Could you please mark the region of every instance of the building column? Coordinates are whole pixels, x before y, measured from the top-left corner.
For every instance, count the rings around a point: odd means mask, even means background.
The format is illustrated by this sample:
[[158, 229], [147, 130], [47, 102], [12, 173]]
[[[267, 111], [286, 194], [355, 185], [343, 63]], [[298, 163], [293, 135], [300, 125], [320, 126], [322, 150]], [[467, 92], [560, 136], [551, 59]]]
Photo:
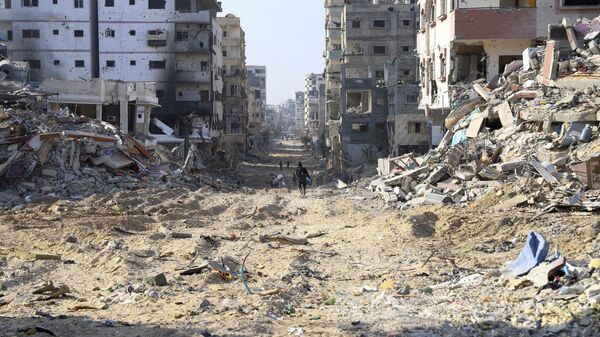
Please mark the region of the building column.
[[121, 99], [119, 102], [120, 121], [119, 124], [120, 125], [120, 129], [126, 133], [127, 133], [129, 128], [128, 127], [129, 116], [128, 109], [128, 101], [125, 99]]
[[102, 106], [101, 104], [97, 104], [96, 107], [96, 118], [98, 121], [102, 121]]

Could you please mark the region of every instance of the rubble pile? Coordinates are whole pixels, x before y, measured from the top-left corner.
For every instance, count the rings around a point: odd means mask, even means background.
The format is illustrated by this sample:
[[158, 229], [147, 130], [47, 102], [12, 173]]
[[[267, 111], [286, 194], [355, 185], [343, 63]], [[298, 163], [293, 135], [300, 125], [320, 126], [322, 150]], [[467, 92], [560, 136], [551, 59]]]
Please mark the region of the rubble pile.
[[197, 187], [203, 185], [220, 186], [220, 180], [206, 174], [198, 175], [193, 173], [207, 173], [200, 152], [192, 143], [187, 157], [183, 157], [183, 145], [170, 151], [160, 145], [153, 149], [147, 149], [141, 141], [106, 122], [74, 115], [66, 108], [58, 112], [48, 112], [43, 109], [44, 93], [34, 93], [19, 83], [0, 80], [0, 88], [10, 88], [3, 92], [4, 105], [0, 107], [0, 203], [5, 210], [43, 198], [62, 198], [79, 199], [95, 193], [105, 193], [121, 189], [135, 189], [160, 185], [168, 187], [184, 186]]
[[[582, 20], [575, 25], [564, 19], [560, 27], [551, 27], [549, 35], [566, 36], [568, 41], [548, 40], [545, 47], [529, 48], [523, 52], [523, 60], [514, 61], [506, 66], [503, 74], [487, 82], [483, 79], [455, 86], [451, 95], [454, 100], [452, 111], [445, 120], [445, 126], [448, 130], [439, 146], [420, 158], [410, 154], [395, 158], [381, 158], [378, 164], [379, 178], [371, 182], [370, 189], [381, 194], [385, 201], [405, 207], [423, 204], [466, 203], [481, 197], [492, 189], [500, 196], [507, 191], [503, 204], [495, 205], [498, 210], [506, 209], [526, 203], [540, 207], [545, 212], [565, 207], [590, 211], [600, 209], [600, 195], [596, 190], [600, 189], [600, 140], [597, 135], [600, 116], [600, 49], [596, 48], [600, 40], [600, 17], [593, 20]], [[517, 182], [511, 191], [501, 190], [511, 182]], [[558, 48], [563, 44], [569, 48]]]

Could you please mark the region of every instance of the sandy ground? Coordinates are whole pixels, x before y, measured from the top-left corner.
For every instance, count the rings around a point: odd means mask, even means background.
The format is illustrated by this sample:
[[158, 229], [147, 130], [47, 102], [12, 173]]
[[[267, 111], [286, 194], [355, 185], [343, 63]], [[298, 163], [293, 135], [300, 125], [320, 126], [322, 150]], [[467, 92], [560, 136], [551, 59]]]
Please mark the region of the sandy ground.
[[[302, 160], [313, 168], [319, 164], [295, 142], [276, 142], [268, 162], [246, 162], [239, 173], [249, 190], [225, 193], [207, 187], [195, 191], [183, 189], [156, 189], [98, 195], [77, 202], [59, 201], [29, 206], [23, 210], [0, 214], [0, 281], [6, 290], [0, 292], [0, 336], [49, 335], [33, 327], [46, 328], [57, 336], [457, 336], [599, 336], [598, 310], [579, 297], [568, 301], [554, 299], [555, 293], [530, 287], [515, 289], [497, 271], [517, 256], [529, 230], [538, 230], [549, 240], [552, 250], [558, 249], [573, 261], [585, 261], [600, 254], [600, 215], [587, 213], [553, 213], [531, 221], [537, 210], [524, 208], [495, 213], [490, 207], [501, 200], [495, 190], [471, 206], [430, 206], [401, 212], [388, 206], [358, 183], [342, 190], [326, 187], [312, 188], [304, 199], [293, 189], [267, 189], [270, 173], [279, 173], [279, 160], [295, 162]], [[39, 261], [16, 257], [16, 248], [60, 255], [61, 261]], [[69, 287], [70, 293], [51, 300], [47, 294], [32, 294], [46, 282]], [[307, 245], [260, 239], [260, 236], [276, 234], [309, 241]], [[150, 285], [145, 279], [164, 272], [167, 286]], [[240, 265], [247, 256], [245, 279], [253, 294], [249, 294], [239, 277]], [[180, 272], [212, 262], [213, 266], [191, 276]], [[518, 187], [518, 182], [501, 187], [505, 192]], [[191, 234], [191, 238], [175, 238], [173, 233]]]

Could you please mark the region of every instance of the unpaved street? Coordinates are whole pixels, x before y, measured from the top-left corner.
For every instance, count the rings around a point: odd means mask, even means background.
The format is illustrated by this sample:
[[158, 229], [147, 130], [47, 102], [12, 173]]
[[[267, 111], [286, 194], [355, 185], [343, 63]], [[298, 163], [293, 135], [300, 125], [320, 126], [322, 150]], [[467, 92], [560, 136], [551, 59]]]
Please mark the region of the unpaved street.
[[[402, 211], [390, 208], [365, 188], [367, 183], [359, 180], [346, 189], [325, 186], [311, 189], [305, 199], [296, 190], [266, 189], [269, 173], [278, 173], [281, 158], [301, 159], [317, 167], [317, 163], [297, 143], [276, 141], [267, 162], [247, 161], [239, 174], [251, 188], [221, 192], [209, 186], [196, 190], [166, 187], [95, 195], [77, 202], [53, 201], [29, 205], [21, 210], [4, 212], [0, 218], [0, 281], [4, 287], [0, 294], [0, 336], [48, 335], [47, 330], [58, 336], [490, 336], [598, 336], [598, 311], [584, 294], [566, 299], [556, 298], [559, 292], [504, 280], [498, 271], [507, 262], [516, 258], [530, 229], [540, 231], [550, 243], [551, 250], [558, 249], [571, 261], [588, 260], [599, 253], [600, 216], [587, 213], [554, 213], [530, 221], [537, 211], [520, 208], [510, 212], [490, 211], [490, 206], [501, 201], [496, 189], [470, 206], [431, 206]], [[33, 257], [18, 257], [17, 249], [60, 255], [60, 260], [37, 260]], [[56, 289], [65, 284], [71, 292], [53, 297], [53, 291], [34, 295], [34, 291], [50, 281]], [[160, 286], [146, 279], [163, 273], [168, 284]], [[245, 276], [251, 295], [239, 277], [240, 266], [245, 259]], [[500, 188], [508, 194], [525, 183], [521, 181]], [[597, 273], [588, 282], [599, 282]]]

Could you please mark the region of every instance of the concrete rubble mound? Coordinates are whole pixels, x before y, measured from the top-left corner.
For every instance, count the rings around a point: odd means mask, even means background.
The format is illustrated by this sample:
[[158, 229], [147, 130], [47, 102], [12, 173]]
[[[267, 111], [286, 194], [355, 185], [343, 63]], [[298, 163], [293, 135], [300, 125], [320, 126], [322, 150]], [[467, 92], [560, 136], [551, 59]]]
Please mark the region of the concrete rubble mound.
[[[600, 141], [598, 134], [600, 115], [600, 21], [599, 17], [593, 20], [580, 20], [574, 25], [566, 19], [559, 25], [551, 25], [545, 47], [529, 48], [523, 52], [523, 58], [507, 65], [503, 73], [489, 81], [482, 79], [469, 83], [459, 83], [452, 88], [453, 108], [445, 120], [445, 125], [448, 130], [439, 146], [420, 158], [410, 154], [394, 158], [381, 158], [378, 164], [379, 177], [368, 185], [372, 191], [380, 193], [386, 202], [397, 203], [402, 208], [425, 204], [468, 203], [492, 191], [501, 196], [504, 192], [509, 197], [493, 207], [499, 211], [525, 204], [534, 205], [547, 212], [562, 208], [592, 211], [600, 208], [600, 174]], [[516, 187], [506, 191], [508, 185]]]
[[105, 193], [121, 189], [135, 189], [153, 186], [179, 187], [208, 185], [219, 188], [234, 188], [222, 180], [208, 174], [200, 151], [192, 144], [186, 158], [182, 145], [171, 150], [159, 145], [152, 149], [147, 148], [140, 140], [109, 123], [75, 115], [66, 108], [57, 113], [45, 112], [45, 98], [51, 94], [31, 90], [25, 86], [21, 74], [27, 71], [21, 63], [1, 60], [0, 69], [8, 69], [0, 79], [0, 98], [4, 101], [0, 106], [0, 205], [5, 209], [44, 198], [63, 198], [80, 199], [95, 193]]

